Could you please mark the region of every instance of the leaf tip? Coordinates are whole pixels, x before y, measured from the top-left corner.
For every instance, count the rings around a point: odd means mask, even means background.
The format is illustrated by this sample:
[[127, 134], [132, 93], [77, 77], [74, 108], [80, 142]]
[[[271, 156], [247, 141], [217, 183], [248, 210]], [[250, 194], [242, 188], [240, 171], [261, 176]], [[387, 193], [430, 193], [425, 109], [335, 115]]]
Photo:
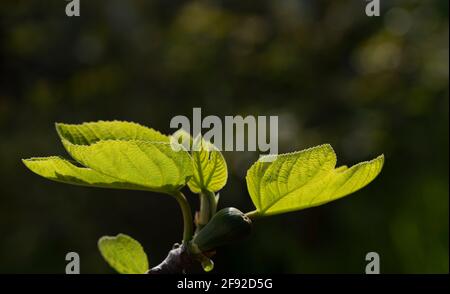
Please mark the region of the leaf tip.
[[21, 159], [21, 161], [27, 168], [31, 168], [29, 166], [31, 159], [32, 158], [27, 158], [29, 159]]
[[62, 135], [62, 129], [65, 125], [66, 127], [66, 124], [59, 122], [55, 122], [54, 125], [58, 135], [61, 137]]
[[379, 162], [380, 164], [380, 171], [383, 166], [385, 161], [385, 156], [386, 155], [382, 154], [378, 156], [373, 159], [368, 161], [362, 162], [359, 164], [370, 163]]
[[33, 162], [41, 160], [46, 159], [45, 157], [30, 157], [32, 158], [21, 159], [21, 162], [26, 166], [29, 168], [30, 168], [30, 166]]
[[380, 171], [383, 167], [385, 162], [385, 156], [386, 155], [382, 154], [380, 155], [373, 160], [376, 161], [380, 161]]

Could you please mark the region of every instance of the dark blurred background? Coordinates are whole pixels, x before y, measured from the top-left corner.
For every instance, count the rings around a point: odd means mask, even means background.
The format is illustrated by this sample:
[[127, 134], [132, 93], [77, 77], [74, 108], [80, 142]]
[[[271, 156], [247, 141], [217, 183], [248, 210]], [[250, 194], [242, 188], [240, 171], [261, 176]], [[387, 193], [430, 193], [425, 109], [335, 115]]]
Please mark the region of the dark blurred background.
[[[71, 123], [115, 119], [136, 121], [168, 133], [171, 117], [182, 114], [191, 117], [193, 107], [201, 107], [204, 115], [280, 115], [280, 152], [292, 151], [327, 142], [333, 145], [338, 155], [338, 164], [352, 164], [385, 153], [386, 161], [383, 172], [371, 185], [347, 198], [319, 207], [269, 218], [257, 222], [251, 239], [220, 249], [215, 259], [217, 273], [364, 273], [366, 252], [377, 251], [381, 259], [381, 273], [441, 273], [449, 271], [448, 240], [449, 211], [448, 152], [449, 50], [448, 1], [381, 1], [381, 17], [365, 16], [365, 1], [286, 0], [244, 1], [161, 1], [81, 0], [81, 17], [65, 16], [65, 1], [7, 1], [0, 5], [0, 273], [64, 273], [66, 252], [73, 251], [80, 253], [82, 273], [113, 273], [102, 259], [96, 247], [98, 237], [124, 232], [141, 241], [149, 255], [151, 266], [159, 263], [173, 244], [181, 239], [182, 230], [181, 215], [176, 202], [169, 197], [152, 193], [86, 188], [54, 183], [34, 175], [22, 165], [20, 159], [35, 156], [66, 155], [53, 127], [54, 121]], [[227, 186], [221, 192], [221, 207], [234, 206], [246, 211], [253, 209], [245, 184], [245, 173], [258, 153], [226, 152], [230, 174]], [[195, 207], [198, 199], [188, 193]]]

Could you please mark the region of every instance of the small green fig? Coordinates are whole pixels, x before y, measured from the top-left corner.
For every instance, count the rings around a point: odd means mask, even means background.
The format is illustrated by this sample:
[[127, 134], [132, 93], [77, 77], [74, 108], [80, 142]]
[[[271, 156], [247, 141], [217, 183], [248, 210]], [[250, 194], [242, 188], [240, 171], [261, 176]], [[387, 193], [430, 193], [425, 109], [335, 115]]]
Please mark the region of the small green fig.
[[202, 252], [205, 252], [213, 250], [218, 247], [243, 239], [250, 234], [252, 227], [252, 222], [246, 215], [236, 208], [231, 207], [225, 208], [217, 212], [203, 229], [194, 237], [193, 242]]

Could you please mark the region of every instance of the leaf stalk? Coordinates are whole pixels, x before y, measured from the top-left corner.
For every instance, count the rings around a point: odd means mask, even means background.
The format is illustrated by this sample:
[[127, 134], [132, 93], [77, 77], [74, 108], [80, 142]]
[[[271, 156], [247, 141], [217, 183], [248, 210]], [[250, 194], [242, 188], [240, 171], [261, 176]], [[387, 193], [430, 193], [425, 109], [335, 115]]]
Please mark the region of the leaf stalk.
[[253, 221], [255, 219], [261, 217], [260, 213], [256, 210], [248, 212], [245, 215]]
[[203, 191], [199, 194], [200, 200], [200, 209], [196, 223], [197, 227], [197, 232], [198, 232], [208, 223], [212, 216], [216, 213], [217, 207], [217, 199], [215, 193], [208, 191]]
[[193, 219], [192, 215], [191, 208], [186, 198], [182, 192], [178, 190], [173, 195], [179, 204], [182, 211], [184, 225], [183, 236], [183, 243], [186, 244], [192, 239], [193, 233], [194, 232], [193, 225]]

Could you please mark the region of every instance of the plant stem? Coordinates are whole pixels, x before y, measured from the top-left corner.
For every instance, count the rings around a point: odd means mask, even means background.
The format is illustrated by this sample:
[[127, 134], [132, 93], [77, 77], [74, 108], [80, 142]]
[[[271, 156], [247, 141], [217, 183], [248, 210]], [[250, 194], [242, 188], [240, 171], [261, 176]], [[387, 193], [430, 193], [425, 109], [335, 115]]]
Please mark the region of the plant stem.
[[199, 194], [200, 200], [200, 209], [197, 222], [197, 232], [201, 230], [209, 221], [212, 216], [216, 213], [217, 205], [216, 197], [214, 193], [212, 192], [207, 191], [203, 191]]
[[247, 212], [245, 215], [251, 219], [252, 220], [253, 220], [261, 216], [257, 210], [253, 210], [255, 211]]
[[210, 203], [210, 218], [216, 213], [217, 209], [217, 198], [215, 193], [207, 191], [206, 193], [209, 201]]
[[147, 273], [150, 274], [182, 274], [186, 270], [193, 265], [195, 261], [187, 249], [188, 248], [184, 245], [179, 246], [178, 244], [172, 248], [169, 252], [166, 258], [158, 265], [150, 269]]
[[175, 198], [179, 204], [182, 211], [184, 225], [183, 238], [183, 243], [186, 243], [190, 241], [193, 235], [193, 219], [192, 215], [191, 208], [186, 198], [182, 192], [178, 191], [173, 194]]
[[201, 193], [199, 194], [200, 202], [200, 209], [198, 213], [197, 226], [197, 231], [198, 231], [203, 228], [202, 227], [206, 225], [209, 219], [210, 213], [210, 202], [208, 198], [205, 194]]

